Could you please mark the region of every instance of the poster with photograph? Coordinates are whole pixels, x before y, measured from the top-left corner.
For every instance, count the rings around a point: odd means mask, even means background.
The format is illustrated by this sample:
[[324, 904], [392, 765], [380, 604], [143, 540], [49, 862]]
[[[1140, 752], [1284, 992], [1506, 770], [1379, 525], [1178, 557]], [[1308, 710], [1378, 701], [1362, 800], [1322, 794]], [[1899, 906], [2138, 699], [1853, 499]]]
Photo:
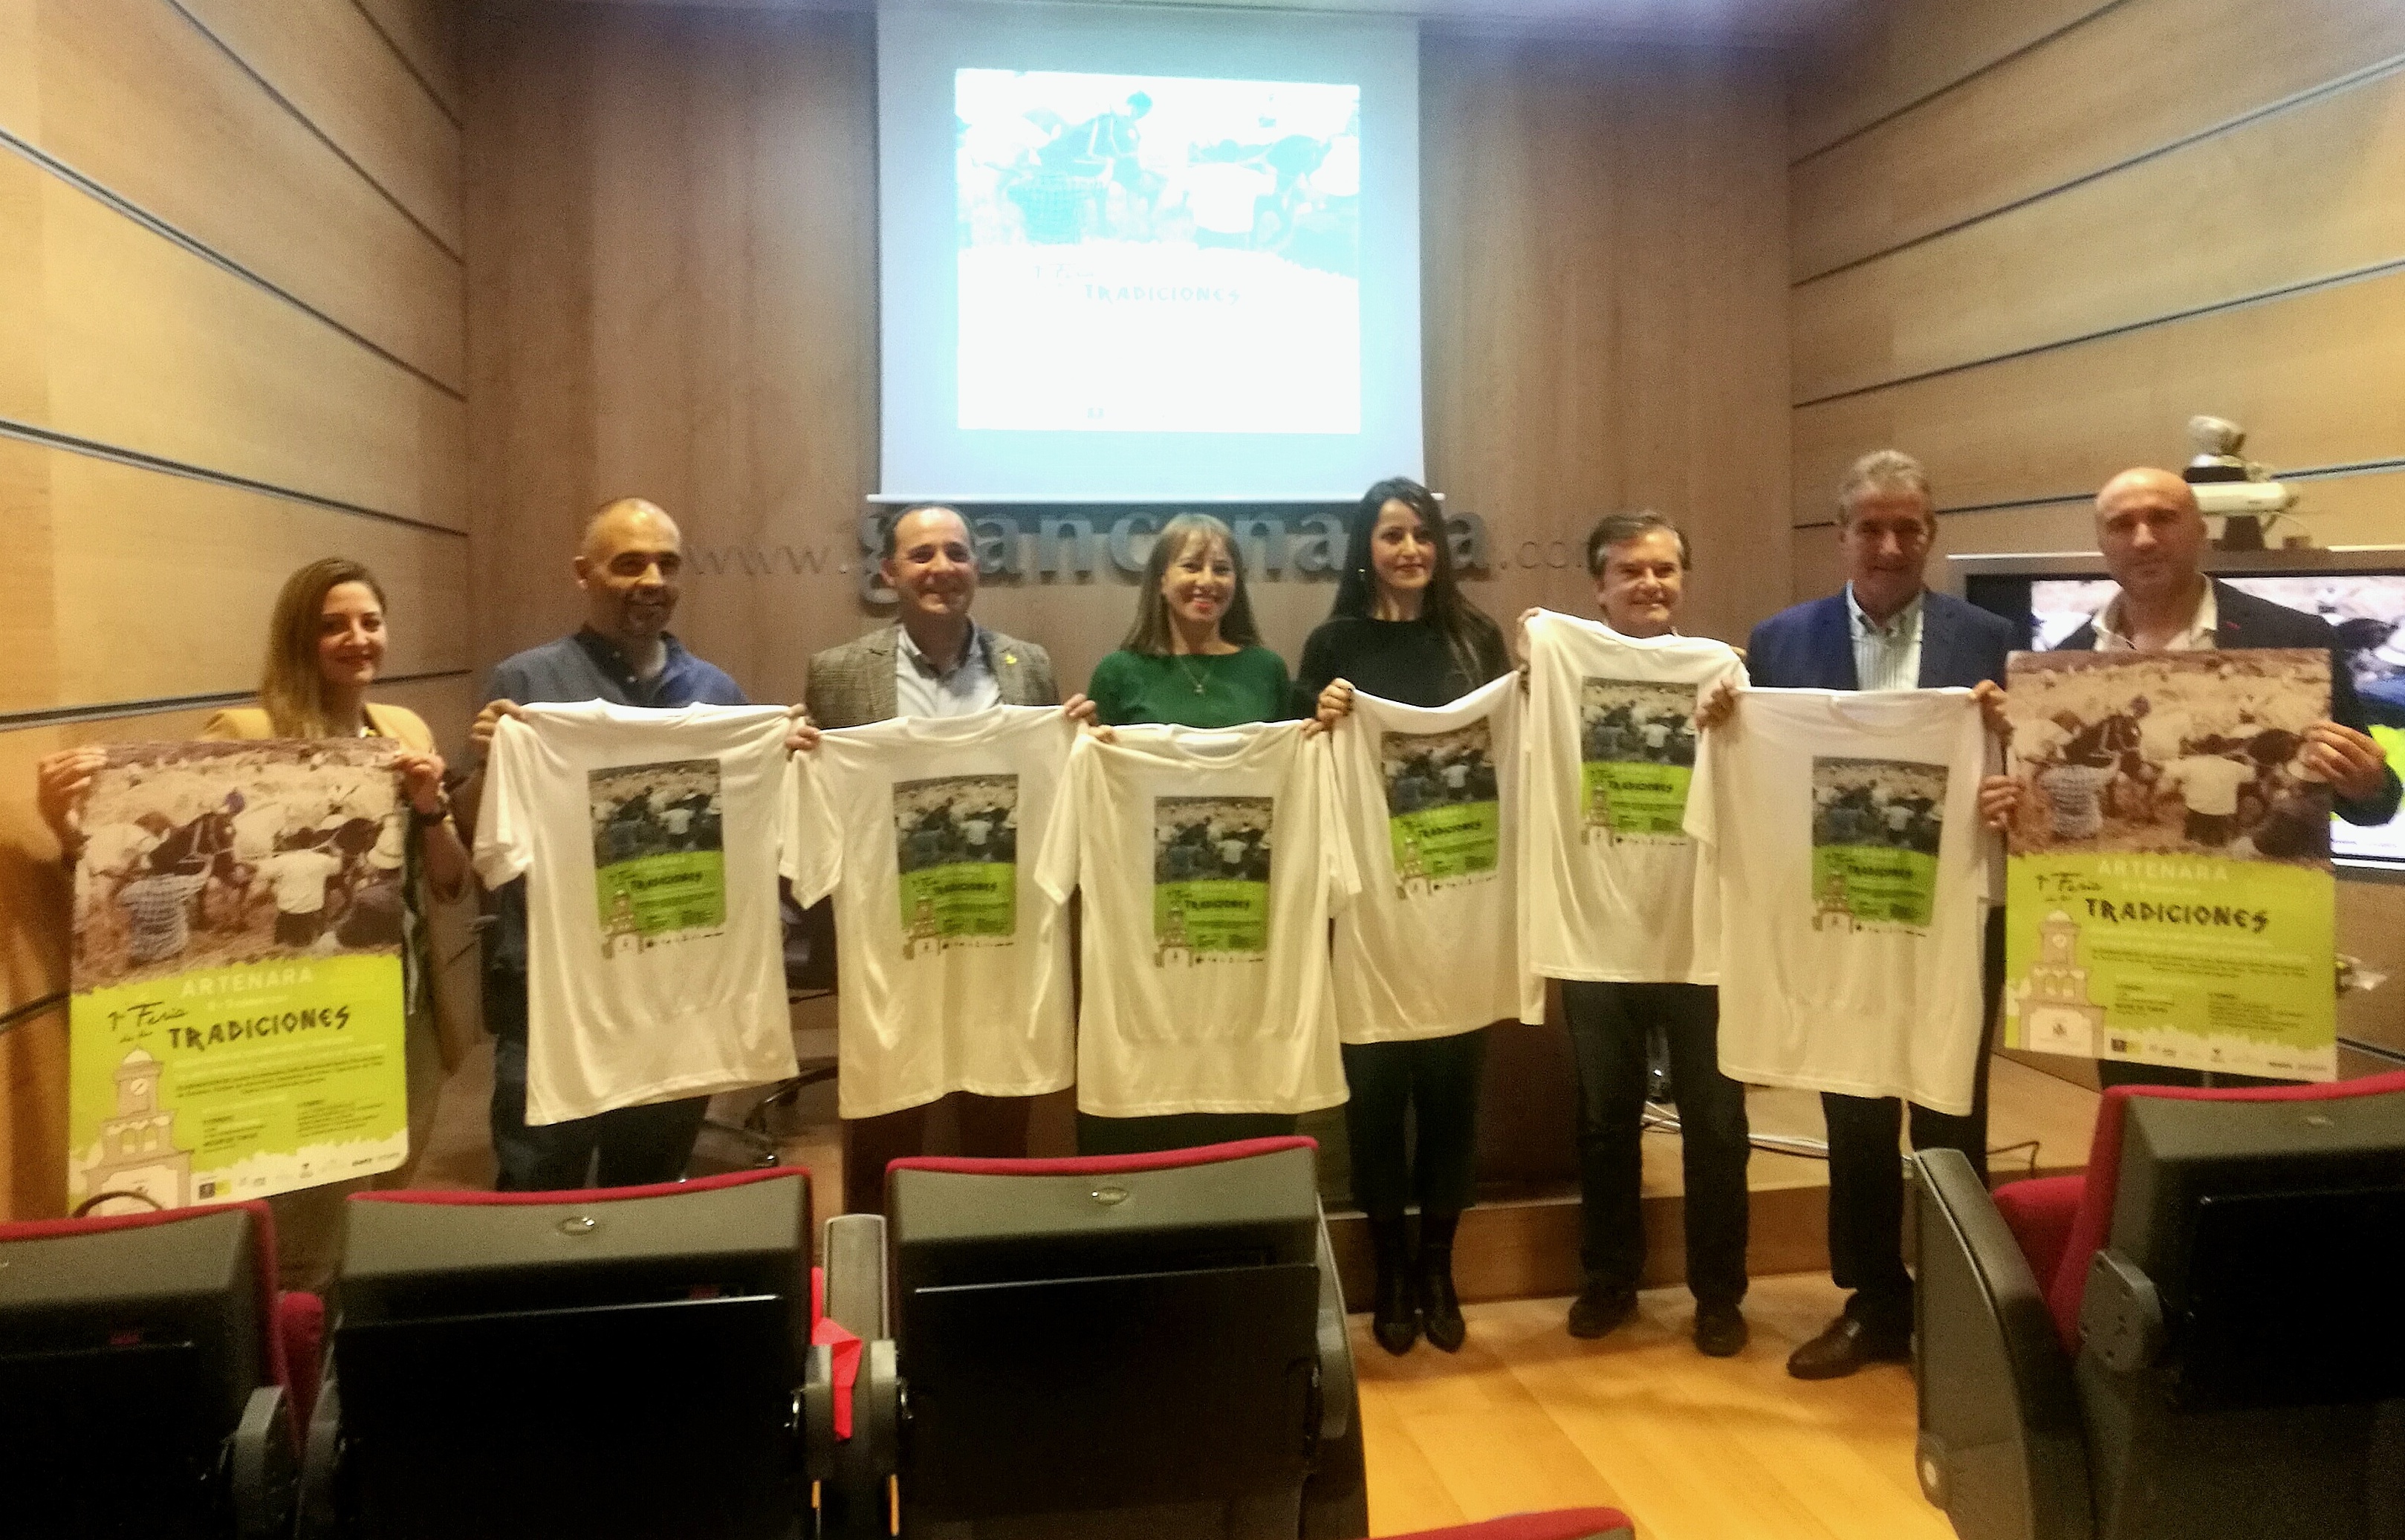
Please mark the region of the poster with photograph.
[[68, 1204], [113, 1193], [94, 1212], [134, 1211], [254, 1198], [391, 1169], [408, 1154], [402, 962], [408, 825], [387, 739], [115, 745], [88, 794], [73, 913]]
[[934, 955], [954, 946], [1006, 945], [1016, 934], [1018, 776], [1008, 774], [958, 776], [896, 782], [893, 791], [904, 959]]
[[2335, 1076], [2334, 889], [2329, 859], [2330, 792], [2300, 770], [2305, 731], [2329, 710], [2329, 656], [2318, 650], [2014, 653], [2007, 681], [2013, 737], [2007, 769], [2023, 785], [2018, 812], [2008, 837], [2005, 1043], [2012, 1047], [2159, 1065], [2308, 1081]]
[[1268, 952], [1271, 835], [1276, 801], [1269, 796], [1188, 797], [1165, 796], [1154, 799], [1155, 858], [1154, 924], [1157, 966], [1263, 959]]
[[1453, 731], [1434, 734], [1382, 733], [1380, 738], [1380, 767], [1387, 808], [1391, 849], [1398, 896], [1408, 898], [1496, 871], [1500, 845], [1500, 805], [1490, 720], [1483, 719]]
[[1590, 841], [1601, 836], [1614, 842], [1684, 843], [1684, 810], [1697, 747], [1693, 719], [1698, 693], [1695, 685], [1630, 681], [1589, 678], [1581, 681], [1582, 838]]

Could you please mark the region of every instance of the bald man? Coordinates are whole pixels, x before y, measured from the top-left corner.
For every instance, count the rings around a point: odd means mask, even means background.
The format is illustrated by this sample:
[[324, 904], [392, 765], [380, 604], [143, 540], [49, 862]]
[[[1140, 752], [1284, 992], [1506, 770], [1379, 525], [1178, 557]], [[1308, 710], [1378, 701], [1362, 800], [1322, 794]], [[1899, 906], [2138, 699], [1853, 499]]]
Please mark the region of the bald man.
[[[607, 503], [589, 519], [571, 570], [585, 597], [584, 624], [570, 636], [508, 657], [492, 670], [486, 705], [469, 731], [475, 770], [454, 802], [461, 833], [471, 842], [486, 759], [499, 721], [526, 704], [601, 701], [640, 707], [749, 704], [743, 693], [725, 672], [689, 654], [667, 628], [678, 604], [682, 567], [681, 535], [673, 520], [656, 505], [636, 497]], [[530, 1126], [525, 1122], [527, 994], [524, 879], [495, 891], [496, 922], [487, 935], [484, 996], [485, 1025], [497, 1039], [491, 1120], [499, 1190], [516, 1191], [646, 1184], [681, 1179], [703, 1119], [706, 1097], [617, 1110], [560, 1124]]]
[[[2207, 577], [2201, 567], [2208, 535], [2192, 488], [2175, 471], [2138, 467], [2111, 478], [2095, 499], [2095, 526], [2099, 548], [2118, 591], [2092, 621], [2063, 640], [2063, 651], [2158, 651], [2252, 649], [2312, 649], [2330, 652], [2331, 716], [2307, 730], [2304, 763], [2333, 788], [2337, 815], [2358, 826], [2385, 823], [2399, 806], [2400, 782], [2371, 736], [2332, 627], [2320, 619], [2258, 598]], [[2103, 1084], [2224, 1085], [2282, 1084], [2247, 1077], [2106, 1060], [2098, 1065]], [[1982, 811], [2000, 828], [2009, 824], [2018, 801], [2018, 781], [1992, 776], [1982, 782]]]

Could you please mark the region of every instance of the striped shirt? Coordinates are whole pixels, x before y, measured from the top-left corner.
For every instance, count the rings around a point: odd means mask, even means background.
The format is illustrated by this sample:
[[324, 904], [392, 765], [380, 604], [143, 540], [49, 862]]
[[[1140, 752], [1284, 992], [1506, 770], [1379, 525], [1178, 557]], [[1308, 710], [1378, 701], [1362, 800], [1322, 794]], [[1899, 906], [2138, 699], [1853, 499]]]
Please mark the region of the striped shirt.
[[1866, 693], [1918, 689], [1922, 644], [1923, 595], [1918, 593], [1907, 605], [1883, 623], [1873, 620], [1856, 602], [1850, 581], [1845, 590], [1859, 688]]

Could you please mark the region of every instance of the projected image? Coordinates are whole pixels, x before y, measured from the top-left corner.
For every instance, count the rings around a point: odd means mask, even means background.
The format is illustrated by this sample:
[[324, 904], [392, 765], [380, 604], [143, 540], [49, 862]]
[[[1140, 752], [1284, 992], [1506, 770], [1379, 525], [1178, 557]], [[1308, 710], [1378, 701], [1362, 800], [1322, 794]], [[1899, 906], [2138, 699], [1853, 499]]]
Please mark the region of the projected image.
[[[2338, 633], [2341, 653], [2371, 729], [2393, 767], [2405, 775], [2405, 574], [2330, 573], [2312, 576], [2225, 578], [2230, 586], [2282, 606], [2325, 619]], [[2118, 589], [2108, 580], [2041, 580], [2031, 583], [2031, 605], [2037, 650], [2053, 650], [2099, 613]], [[2332, 852], [2342, 859], [2405, 861], [2405, 811], [2388, 824], [2367, 829], [2339, 822], [2332, 826]]]
[[1076, 73], [962, 70], [955, 75], [956, 194], [959, 271], [958, 427], [968, 430], [1338, 434], [1360, 432], [1359, 301], [1360, 92], [1357, 86]]

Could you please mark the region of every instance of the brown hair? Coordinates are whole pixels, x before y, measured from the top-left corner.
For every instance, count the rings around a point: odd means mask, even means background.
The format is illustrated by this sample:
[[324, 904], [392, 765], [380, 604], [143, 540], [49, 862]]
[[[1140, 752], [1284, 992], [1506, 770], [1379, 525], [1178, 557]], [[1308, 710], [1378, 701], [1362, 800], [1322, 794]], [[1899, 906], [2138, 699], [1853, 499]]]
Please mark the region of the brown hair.
[[359, 562], [331, 556], [308, 565], [291, 574], [281, 589], [272, 614], [264, 674], [259, 693], [276, 736], [312, 739], [328, 735], [324, 679], [317, 651], [325, 599], [332, 588], [354, 581], [369, 587], [380, 607], [386, 604], [385, 592], [370, 569]]
[[1160, 587], [1168, 567], [1197, 541], [1217, 542], [1226, 552], [1234, 572], [1233, 595], [1218, 625], [1221, 638], [1239, 647], [1259, 644], [1261, 638], [1251, 610], [1245, 584], [1243, 553], [1229, 525], [1212, 515], [1188, 512], [1171, 517], [1153, 540], [1146, 562], [1135, 621], [1120, 645], [1125, 651], [1153, 656], [1168, 655], [1173, 650], [1173, 632], [1168, 605]]

